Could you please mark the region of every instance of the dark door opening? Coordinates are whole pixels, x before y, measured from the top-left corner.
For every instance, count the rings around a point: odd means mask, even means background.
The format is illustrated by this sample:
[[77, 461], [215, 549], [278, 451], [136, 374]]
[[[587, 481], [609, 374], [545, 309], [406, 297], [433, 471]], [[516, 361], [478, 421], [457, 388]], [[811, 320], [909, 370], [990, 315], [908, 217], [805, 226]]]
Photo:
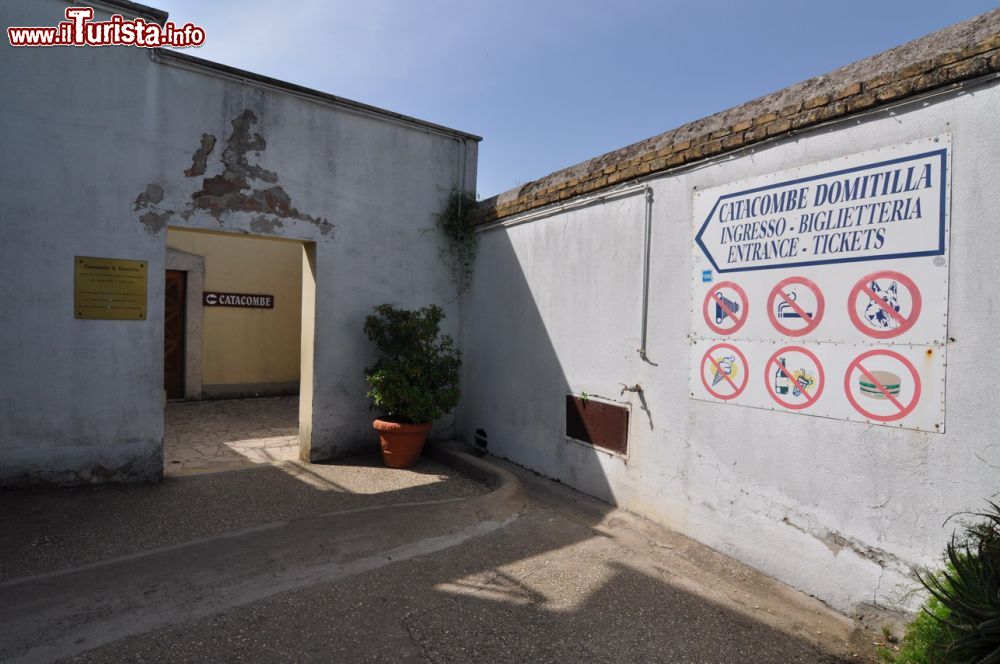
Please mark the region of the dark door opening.
[[185, 376], [184, 368], [185, 362], [185, 326], [186, 308], [185, 303], [186, 273], [178, 270], [166, 270], [165, 289], [164, 346], [164, 386], [168, 400], [184, 398]]

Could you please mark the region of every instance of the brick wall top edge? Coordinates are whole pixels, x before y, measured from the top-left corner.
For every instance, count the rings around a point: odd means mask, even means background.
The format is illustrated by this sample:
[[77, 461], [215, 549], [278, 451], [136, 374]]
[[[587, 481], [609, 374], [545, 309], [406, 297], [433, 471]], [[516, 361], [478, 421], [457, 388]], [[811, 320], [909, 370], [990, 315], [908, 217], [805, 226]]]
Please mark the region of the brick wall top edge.
[[561, 200], [618, 184], [636, 177], [672, 168], [703, 157], [738, 149], [769, 137], [891, 102], [966, 78], [1000, 71], [1000, 8], [805, 81], [556, 172], [480, 202], [476, 222], [486, 223]]

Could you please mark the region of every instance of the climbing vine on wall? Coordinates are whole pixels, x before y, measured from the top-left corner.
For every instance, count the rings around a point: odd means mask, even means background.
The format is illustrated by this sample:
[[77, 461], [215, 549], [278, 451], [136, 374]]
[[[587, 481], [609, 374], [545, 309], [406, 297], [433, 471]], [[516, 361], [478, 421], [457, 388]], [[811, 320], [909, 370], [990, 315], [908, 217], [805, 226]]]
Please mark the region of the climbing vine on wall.
[[476, 203], [476, 196], [474, 192], [451, 190], [442, 210], [435, 215], [436, 225], [445, 238], [447, 244], [443, 251], [444, 258], [451, 268], [453, 277], [460, 293], [468, 289], [471, 281], [473, 267], [478, 249], [478, 236], [472, 225], [472, 216]]

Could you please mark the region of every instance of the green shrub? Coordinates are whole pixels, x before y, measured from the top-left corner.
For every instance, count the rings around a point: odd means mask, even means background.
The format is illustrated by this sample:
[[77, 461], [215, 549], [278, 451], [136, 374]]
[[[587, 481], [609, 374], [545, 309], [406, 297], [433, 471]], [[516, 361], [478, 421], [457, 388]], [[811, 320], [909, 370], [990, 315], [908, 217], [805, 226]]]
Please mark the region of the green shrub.
[[890, 662], [894, 664], [931, 664], [935, 660], [930, 660], [930, 652], [941, 647], [949, 641], [949, 631], [942, 621], [948, 617], [949, 613], [935, 598], [931, 597], [917, 616], [907, 627], [898, 653], [893, 653], [887, 649], [880, 649], [879, 653], [883, 661]]
[[972, 514], [984, 520], [963, 526], [963, 535], [954, 534], [946, 547], [947, 564], [943, 571], [917, 575], [931, 596], [916, 619], [907, 627], [899, 653], [893, 654], [883, 647], [878, 651], [882, 660], [897, 664], [916, 664], [959, 663], [1000, 664], [1000, 506], [990, 502], [987, 512]]
[[936, 619], [948, 632], [945, 644], [930, 647], [931, 661], [952, 662], [1000, 663], [1000, 506], [990, 501], [988, 511], [971, 515], [984, 520], [965, 526], [962, 537], [954, 535], [946, 548], [949, 567], [939, 574], [921, 574], [920, 579], [925, 587], [948, 613]]
[[386, 419], [404, 423], [422, 423], [437, 420], [456, 406], [460, 397], [459, 387], [460, 353], [455, 347], [452, 338], [446, 335], [439, 336], [440, 323], [444, 318], [444, 312], [439, 306], [433, 305], [416, 310], [401, 309], [388, 304], [375, 306], [375, 314], [365, 317], [364, 332], [376, 345], [382, 355], [373, 366], [366, 368], [365, 372], [369, 387], [367, 395], [372, 400], [373, 408], [381, 410]]

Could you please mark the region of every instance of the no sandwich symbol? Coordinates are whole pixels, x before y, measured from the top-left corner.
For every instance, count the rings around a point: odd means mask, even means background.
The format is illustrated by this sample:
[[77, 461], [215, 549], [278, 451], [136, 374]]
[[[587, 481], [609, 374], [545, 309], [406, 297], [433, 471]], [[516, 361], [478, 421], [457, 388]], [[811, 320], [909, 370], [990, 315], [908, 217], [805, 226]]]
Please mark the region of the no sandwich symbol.
[[890, 422], [902, 419], [915, 409], [920, 399], [922, 389], [920, 376], [914, 365], [902, 355], [894, 351], [883, 349], [875, 349], [862, 354], [851, 362], [845, 374], [844, 387], [847, 399], [858, 412], [867, 418], [879, 422]]

